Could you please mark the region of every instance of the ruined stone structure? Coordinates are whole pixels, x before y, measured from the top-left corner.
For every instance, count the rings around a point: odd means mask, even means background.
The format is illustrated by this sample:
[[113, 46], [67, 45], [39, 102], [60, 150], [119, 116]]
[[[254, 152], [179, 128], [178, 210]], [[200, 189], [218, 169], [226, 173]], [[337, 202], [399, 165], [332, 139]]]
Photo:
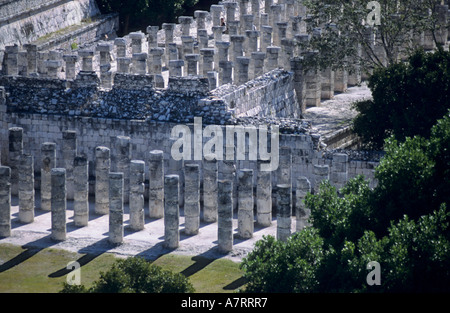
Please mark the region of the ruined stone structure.
[[[124, 241], [124, 205], [129, 204], [131, 230], [138, 231], [144, 228], [146, 211], [151, 219], [164, 219], [166, 248], [175, 249], [180, 245], [180, 213], [185, 215], [184, 235], [194, 236], [199, 232], [200, 222], [218, 224], [218, 247], [226, 253], [233, 249], [233, 220], [237, 220], [238, 238], [252, 238], [255, 223], [265, 228], [277, 220], [277, 238], [285, 241], [292, 232], [291, 218], [296, 217], [296, 231], [308, 226], [309, 213], [303, 202], [307, 192], [317, 192], [322, 179], [328, 179], [339, 188], [349, 179], [361, 174], [370, 179], [372, 187], [376, 185], [373, 173], [381, 155], [375, 153], [368, 155], [360, 152], [326, 150], [322, 139], [302, 117], [308, 106], [320, 105], [320, 100], [332, 98], [334, 91], [344, 92], [348, 85], [360, 83], [358, 79], [341, 72], [304, 71], [303, 60], [313, 52], [295, 53], [295, 44], [309, 38], [305, 33], [304, 8], [298, 1], [243, 1], [224, 1], [212, 6], [210, 12], [196, 11], [194, 17], [179, 17], [179, 24], [164, 23], [162, 27], [150, 26], [144, 32], [134, 32], [122, 38], [97, 41], [75, 51], [54, 44], [50, 49], [19, 40], [5, 42], [0, 81], [0, 131], [1, 159], [0, 176], [0, 236], [10, 236], [10, 218], [11, 194], [21, 197], [22, 223], [32, 223], [31, 211], [36, 208], [52, 212], [52, 237], [56, 240], [66, 239], [65, 201], [74, 201], [75, 227], [85, 227], [89, 222], [89, 194], [95, 198], [95, 214], [109, 214], [109, 241], [117, 245]], [[181, 134], [173, 129], [180, 129], [192, 144], [182, 160], [173, 158], [173, 146]], [[261, 157], [269, 151], [279, 151], [277, 165], [274, 171], [261, 170], [272, 162]], [[63, 2], [67, 5], [89, 3], [94, 1], [55, 1], [52, 8]], [[33, 203], [33, 184], [40, 193], [41, 203]], [[210, 146], [214, 132], [214, 155], [205, 153], [202, 148]], [[226, 21], [226, 27], [220, 25], [222, 16]], [[6, 14], [19, 16], [20, 12]], [[256, 130], [259, 137], [252, 137]]]

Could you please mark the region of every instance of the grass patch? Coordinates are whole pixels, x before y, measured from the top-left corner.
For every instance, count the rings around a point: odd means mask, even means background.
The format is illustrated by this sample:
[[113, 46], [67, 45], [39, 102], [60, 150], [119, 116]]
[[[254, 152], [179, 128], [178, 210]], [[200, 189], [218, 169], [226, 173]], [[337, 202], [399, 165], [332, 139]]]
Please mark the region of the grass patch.
[[[78, 261], [81, 265], [81, 283], [87, 287], [91, 286], [94, 281], [98, 279], [101, 271], [107, 271], [117, 258], [113, 254], [106, 253], [99, 255], [89, 255], [69, 252], [64, 250], [48, 248], [42, 249], [29, 249], [8, 244], [0, 244], [0, 292], [41, 293], [53, 293], [58, 292], [62, 289], [62, 285], [66, 280], [67, 271], [64, 270], [69, 262]], [[174, 272], [180, 272], [189, 277], [197, 292], [217, 293], [232, 292], [237, 288], [241, 287], [242, 283], [240, 279], [243, 273], [239, 268], [239, 264], [231, 261], [222, 259], [212, 260], [197, 256], [193, 257], [168, 254], [157, 259], [154, 264]]]

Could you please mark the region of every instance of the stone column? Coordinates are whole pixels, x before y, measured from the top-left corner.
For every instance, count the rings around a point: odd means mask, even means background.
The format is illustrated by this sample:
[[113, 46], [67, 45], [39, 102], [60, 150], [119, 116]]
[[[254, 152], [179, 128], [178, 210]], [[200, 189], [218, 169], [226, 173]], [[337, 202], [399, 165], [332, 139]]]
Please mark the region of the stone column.
[[95, 213], [101, 215], [108, 214], [109, 210], [109, 174], [111, 165], [110, 156], [110, 149], [102, 146], [98, 146], [95, 150]]
[[184, 197], [184, 204], [185, 226], [185, 235], [194, 235], [198, 233], [200, 224], [200, 179], [199, 168], [198, 164], [186, 164], [184, 167], [184, 178], [185, 182]]
[[331, 183], [339, 190], [346, 185], [348, 178], [347, 168], [348, 162], [348, 155], [343, 153], [341, 154], [337, 153], [333, 155], [333, 157], [330, 178]]
[[265, 72], [268, 72], [278, 68], [279, 64], [278, 63], [278, 57], [281, 50], [281, 48], [276, 46], [271, 46], [266, 48], [267, 54], [267, 60]]
[[198, 74], [198, 64], [200, 59], [200, 55], [196, 54], [188, 54], [184, 56], [187, 62], [187, 75], [197, 76]]
[[251, 80], [256, 78], [264, 74], [264, 65], [265, 55], [267, 55], [263, 52], [252, 52], [251, 57], [252, 61], [251, 63], [250, 78]]
[[219, 180], [218, 183], [218, 201], [217, 199], [218, 207], [218, 247], [221, 252], [226, 253], [232, 251], [233, 245], [233, 208], [232, 191], [233, 185], [232, 181], [228, 180]]
[[245, 36], [239, 35], [231, 35], [230, 38], [232, 50], [232, 56], [230, 59], [231, 61], [236, 62], [237, 57], [244, 56], [244, 46]]
[[34, 220], [35, 196], [34, 183], [34, 159], [32, 155], [27, 154], [23, 154], [20, 159], [19, 176], [19, 218], [20, 222], [25, 223], [32, 223]]
[[114, 44], [116, 47], [116, 57], [118, 58], [122, 58], [127, 56], [127, 40], [124, 38], [117, 38], [114, 40]]
[[66, 199], [66, 170], [62, 168], [53, 168], [51, 171], [51, 227], [51, 238], [56, 241], [62, 241], [66, 240], [66, 206], [67, 208]]
[[53, 79], [58, 79], [58, 73], [60, 72], [62, 65], [62, 61], [60, 60], [47, 60], [46, 62], [45, 60], [45, 65], [47, 68], [47, 77]]
[[130, 71], [131, 58], [127, 57], [118, 57], [117, 60], [117, 72], [119, 73], [128, 74]]
[[[269, 19], [269, 23], [275, 30], [276, 28], [276, 23], [281, 22], [281, 19], [282, 5], [278, 4], [272, 4], [270, 8]], [[276, 31], [274, 34], [274, 42], [276, 42], [276, 38], [278, 35]]]
[[98, 43], [96, 49], [97, 52], [98, 50], [100, 57], [100, 66], [103, 65], [110, 65], [112, 59], [111, 57], [111, 53], [113, 49], [113, 47], [111, 44], [105, 43]]
[[245, 33], [247, 38], [246, 42], [245, 49], [246, 56], [250, 57], [252, 52], [254, 52], [258, 51], [258, 39], [260, 35], [259, 31], [249, 30], [248, 29]]
[[3, 65], [3, 70], [4, 74], [10, 76], [14, 75], [18, 75], [18, 60], [19, 46], [15, 45], [11, 46], [5, 46], [4, 58]]
[[65, 62], [65, 72], [66, 78], [67, 80], [71, 80], [75, 79], [76, 75], [76, 64], [78, 60], [78, 55], [76, 54], [71, 54], [67, 55], [63, 55], [63, 59]]
[[215, 61], [217, 65], [218, 68], [219, 66], [219, 62], [224, 61], [228, 61], [228, 51], [231, 44], [230, 43], [230, 42], [223, 41], [219, 41], [215, 43], [219, 53], [215, 54]]
[[291, 185], [292, 183], [292, 178], [291, 174], [292, 168], [292, 159], [291, 148], [288, 146], [283, 146], [279, 147], [279, 166], [277, 172], [277, 184], [282, 184]]
[[164, 168], [163, 151], [158, 150], [154, 150], [149, 152], [149, 217], [158, 219], [164, 217]]
[[[257, 218], [257, 222], [259, 226], [267, 227], [271, 225], [272, 221], [272, 175], [271, 171], [264, 171], [260, 170], [261, 166], [259, 166], [257, 174], [256, 193]], [[268, 163], [267, 161], [258, 161], [259, 164]]]
[[0, 166], [0, 237], [7, 237], [11, 236], [11, 183], [10, 185], [11, 169], [5, 166]]
[[189, 54], [194, 54], [194, 37], [190, 36], [183, 36], [181, 37], [182, 45], [182, 50], [181, 48], [182, 54], [182, 58]]
[[307, 194], [311, 192], [311, 185], [309, 181], [306, 177], [302, 176], [297, 178], [296, 197], [295, 205], [296, 217], [296, 232], [300, 231], [309, 225], [308, 220], [310, 216], [310, 210], [306, 207], [304, 202]]
[[178, 48], [176, 43], [168, 43], [167, 45], [166, 54], [166, 58], [167, 56], [169, 61], [168, 65], [170, 69], [170, 61], [174, 60], [178, 60]]
[[123, 173], [124, 184], [124, 188], [123, 197], [124, 203], [129, 203], [130, 181], [130, 172], [131, 150], [131, 138], [127, 136], [117, 136], [115, 139], [115, 144], [116, 148], [112, 157], [112, 159], [114, 162], [113, 170], [117, 172]]
[[287, 240], [291, 234], [291, 222], [292, 202], [292, 198], [291, 185], [286, 184], [277, 185], [277, 191], [278, 189], [277, 196], [277, 240], [283, 241], [287, 241]]
[[328, 180], [329, 178], [329, 166], [327, 165], [314, 165], [313, 173], [314, 175], [315, 181], [314, 188], [314, 192], [316, 195], [319, 191], [320, 183], [324, 180]]
[[164, 53], [164, 49], [162, 48], [152, 48], [150, 51], [151, 58], [149, 58], [149, 60], [151, 59], [151, 66], [147, 68], [149, 68], [149, 70], [154, 76], [155, 87], [158, 88], [164, 88], [165, 84], [164, 79], [162, 75], [162, 57]]
[[273, 45], [278, 46], [282, 45], [281, 44], [282, 39], [287, 37], [287, 31], [288, 23], [286, 22], [277, 22], [275, 26], [274, 27], [276, 36], [275, 34], [274, 38]]
[[197, 10], [194, 12], [194, 16], [196, 20], [197, 26], [197, 30], [204, 29], [206, 29], [206, 19], [209, 14], [209, 12], [207, 11]]
[[[317, 69], [311, 69], [306, 71], [304, 75], [306, 92], [306, 99], [305, 99], [307, 107], [320, 106], [321, 96], [321, 82], [320, 71]], [[315, 52], [308, 52], [306, 57], [313, 57], [318, 52], [314, 51]], [[335, 74], [336, 75], [336, 71]]]
[[129, 199], [130, 225], [131, 229], [136, 231], [143, 230], [145, 224], [144, 201], [144, 195], [145, 187], [144, 183], [145, 179], [145, 162], [138, 160], [132, 160], [130, 163], [130, 183], [129, 190], [130, 188]]
[[93, 63], [94, 51], [92, 50], [81, 50], [79, 51], [78, 52], [78, 56], [82, 58], [82, 71], [88, 72], [92, 72], [93, 70]]
[[11, 194], [14, 196], [18, 196], [19, 169], [20, 163], [20, 159], [23, 153], [23, 128], [17, 127], [13, 127], [9, 129], [8, 133], [9, 143], [9, 151], [8, 164], [11, 169]]
[[221, 24], [221, 15], [224, 10], [224, 5], [211, 5], [210, 10], [212, 17], [212, 19], [213, 27], [223, 26]]
[[236, 85], [240, 85], [246, 83], [249, 79], [249, 70], [250, 58], [246, 57], [237, 57], [236, 61], [237, 67], [235, 67], [234, 77], [234, 81]]
[[74, 220], [75, 226], [80, 227], [87, 226], [89, 218], [89, 181], [88, 162], [86, 157], [82, 156], [77, 156], [74, 158], [73, 169], [74, 195]]
[[173, 60], [169, 61], [169, 76], [172, 77], [181, 77], [183, 76], [183, 72], [184, 60]]
[[203, 164], [203, 221], [210, 223], [217, 221], [217, 206], [218, 208], [217, 200], [218, 186], [217, 188], [218, 174], [218, 165], [216, 159], [211, 160], [207, 159], [204, 159]]
[[254, 23], [254, 16], [251, 14], [245, 14], [244, 16], [243, 14], [241, 21], [243, 21], [243, 23], [241, 23], [241, 33], [243, 34], [247, 31], [252, 31], [254, 26], [253, 21]]
[[33, 44], [24, 44], [23, 46], [26, 50], [27, 51], [28, 71], [29, 74], [38, 72], [37, 71], [37, 45]]
[[150, 50], [156, 48], [158, 48], [158, 40], [157, 35], [159, 30], [159, 26], [148, 26], [146, 30], [147, 32], [148, 50], [149, 54], [151, 53]]
[[212, 48], [204, 48], [206, 49], [201, 49], [200, 52], [202, 56], [202, 75], [206, 78], [208, 74], [207, 73], [214, 70], [214, 56], [215, 50]]
[[226, 13], [226, 22], [228, 26], [231, 21], [235, 21], [236, 20], [235, 15], [236, 15], [236, 11], [238, 4], [237, 2], [222, 2], [223, 6], [225, 7]]
[[51, 169], [56, 167], [56, 143], [46, 142], [41, 145], [41, 184], [40, 188], [41, 198], [41, 210], [46, 211], [51, 211]]
[[254, 19], [253, 23], [257, 30], [259, 30], [261, 25], [260, 22], [260, 1], [258, 0], [251, 0], [251, 10], [253, 17], [254, 15]]
[[199, 43], [198, 47], [200, 50], [206, 48], [208, 48], [209, 38], [209, 37], [208, 33], [206, 29], [199, 29], [197, 32], [198, 41]]
[[219, 64], [220, 71], [219, 74], [219, 85], [227, 84], [231, 84], [232, 82], [232, 78], [233, 62], [229, 61], [220, 61]]
[[169, 62], [169, 53], [168, 55], [169, 48], [169, 44], [172, 43], [173, 43], [174, 37], [174, 31], [176, 24], [172, 23], [163, 23], [162, 26], [163, 31], [164, 29], [165, 37], [165, 44], [166, 58], [165, 63], [168, 68]]
[[[37, 70], [40, 77], [46, 77], [47, 75], [47, 68], [45, 65], [45, 61], [49, 60], [48, 59], [48, 55], [49, 55], [48, 51], [38, 51], [37, 54]], [[5, 55], [4, 58], [6, 57]]]
[[211, 71], [207, 73], [209, 85], [209, 89], [212, 90], [217, 88], [218, 86], [218, 73], [215, 71]]
[[282, 65], [285, 70], [286, 68], [286, 70], [290, 68], [290, 61], [291, 59], [294, 55], [294, 48], [295, 44], [293, 39], [283, 38], [282, 40], [281, 38], [282, 58], [281, 56], [282, 61]]
[[137, 54], [142, 53], [142, 42], [145, 37], [143, 33], [139, 32], [133, 32], [129, 34], [131, 41], [132, 54]]
[[343, 93], [347, 91], [348, 83], [348, 72], [347, 70], [339, 69], [335, 71], [334, 90], [336, 92], [338, 92]]
[[253, 237], [254, 225], [254, 217], [253, 210], [254, 206], [253, 189], [253, 170], [249, 169], [243, 169], [238, 172], [238, 234], [240, 238], [247, 239]]
[[266, 52], [267, 51], [267, 47], [272, 46], [272, 33], [273, 29], [271, 26], [263, 25], [261, 27], [262, 32], [262, 36], [260, 44], [260, 49], [262, 52]]
[[133, 69], [135, 74], [144, 75], [147, 73], [147, 53], [135, 53], [132, 55], [132, 59]]
[[179, 175], [166, 175], [164, 178], [164, 244], [167, 248], [172, 249], [176, 249], [179, 245]]
[[18, 69], [18, 75], [23, 76], [28, 76], [28, 68], [27, 51], [20, 51], [19, 50], [17, 59]]
[[262, 29], [262, 26], [265, 25], [269, 26], [269, 15], [266, 13], [261, 13], [260, 16], [260, 29]]
[[264, 11], [266, 14], [270, 14], [270, 9], [273, 4], [273, 0], [265, 0], [264, 3], [265, 3], [264, 6]]
[[335, 74], [333, 70], [330, 67], [326, 69], [321, 71], [320, 74], [322, 80], [321, 81], [321, 99], [329, 100], [334, 98], [334, 78]]
[[193, 17], [191, 16], [179, 16], [178, 19], [178, 21], [181, 25], [181, 31], [183, 36], [190, 36], [190, 31], [191, 25], [193, 22]]
[[305, 112], [306, 108], [306, 102], [304, 98], [306, 97], [306, 86], [304, 82], [303, 57], [295, 57], [291, 59], [291, 70], [294, 74], [293, 78], [294, 84], [294, 88], [296, 92], [297, 101], [300, 107], [302, 112]]
[[124, 212], [123, 207], [123, 188], [124, 184], [123, 179], [123, 174], [116, 172], [112, 172], [108, 174], [109, 184], [109, 238], [109, 242], [113, 244], [119, 244], [123, 243], [124, 232], [123, 221], [123, 216]]
[[77, 141], [76, 139], [77, 135], [75, 130], [68, 130], [63, 132], [62, 151], [64, 167], [66, 170], [66, 192], [68, 200], [74, 200], [74, 160], [77, 154]]
[[228, 22], [227, 26], [228, 28], [228, 32], [229, 36], [241, 35], [240, 34], [239, 28], [240, 26], [240, 21], [238, 20], [234, 20], [236, 21], [232, 21]]

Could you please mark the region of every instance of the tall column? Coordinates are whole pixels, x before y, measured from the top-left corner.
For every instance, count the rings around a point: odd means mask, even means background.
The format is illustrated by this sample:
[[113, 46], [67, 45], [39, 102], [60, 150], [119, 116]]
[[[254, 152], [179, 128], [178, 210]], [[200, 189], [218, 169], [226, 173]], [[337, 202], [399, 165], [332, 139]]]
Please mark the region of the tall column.
[[212, 28], [214, 40], [214, 42], [218, 42], [223, 40], [223, 32], [225, 29], [225, 27], [221, 26], [213, 26]]
[[254, 217], [253, 210], [254, 206], [253, 189], [253, 170], [249, 169], [243, 169], [238, 172], [238, 234], [241, 238], [246, 239], [253, 237], [254, 225]]
[[321, 83], [321, 99], [327, 99], [325, 100], [333, 99], [334, 97], [334, 79], [335, 73], [330, 67], [326, 69], [321, 71], [320, 74], [322, 80]]
[[62, 241], [66, 240], [66, 206], [67, 208], [66, 199], [66, 170], [62, 168], [53, 168], [51, 171], [51, 191], [52, 189], [51, 198], [51, 238], [56, 241]]
[[95, 213], [101, 215], [108, 214], [109, 210], [109, 174], [111, 165], [110, 156], [110, 149], [102, 146], [98, 146], [95, 150]]
[[297, 178], [296, 193], [295, 209], [296, 215], [296, 232], [300, 231], [309, 225], [308, 220], [310, 216], [310, 210], [305, 205], [305, 201], [306, 195], [311, 192], [311, 186], [310, 182], [306, 177], [302, 176]]
[[66, 170], [66, 192], [68, 200], [74, 200], [74, 175], [73, 177], [74, 171], [74, 160], [77, 154], [77, 150], [76, 131], [74, 130], [68, 130], [63, 132], [62, 150], [64, 166]]
[[164, 168], [163, 151], [159, 150], [154, 150], [149, 152], [149, 214], [150, 218], [162, 218], [164, 215]]
[[179, 175], [166, 175], [164, 178], [164, 243], [166, 247], [170, 249], [176, 249], [179, 245]]
[[185, 182], [184, 197], [184, 204], [185, 226], [185, 235], [194, 235], [198, 233], [200, 224], [200, 181], [199, 168], [198, 164], [186, 164], [184, 167], [184, 178]]
[[127, 56], [127, 42], [125, 38], [117, 38], [114, 40], [114, 44], [116, 47], [116, 57], [118, 58]]
[[75, 226], [80, 227], [87, 226], [89, 218], [89, 181], [88, 162], [86, 157], [82, 156], [77, 156], [74, 158], [73, 169], [74, 195], [74, 220]]
[[132, 61], [133, 67], [132, 65], [135, 74], [144, 75], [147, 73], [147, 57], [148, 57], [147, 53], [134, 53], [132, 56]]
[[184, 36], [190, 36], [190, 31], [191, 25], [193, 22], [193, 17], [191, 16], [180, 16], [178, 17], [178, 21], [181, 25], [181, 29], [183, 37]]
[[333, 155], [333, 157], [331, 171], [330, 176], [330, 180], [331, 182], [338, 190], [345, 186], [346, 183], [348, 179], [347, 167], [348, 161], [348, 155], [344, 153], [341, 154], [337, 153]]
[[41, 197], [41, 210], [46, 211], [51, 211], [51, 169], [56, 167], [56, 143], [46, 142], [41, 145], [41, 184], [40, 189]]
[[182, 58], [189, 54], [193, 54], [194, 52], [194, 37], [192, 36], [181, 36], [182, 46], [182, 50], [181, 48], [182, 54]]
[[200, 10], [196, 10], [195, 12], [194, 10], [194, 16], [196, 20], [197, 26], [197, 31], [201, 29], [206, 29], [206, 19], [209, 14], [209, 12]]
[[93, 70], [93, 60], [94, 54], [95, 54], [93, 50], [79, 50], [78, 53], [79, 57], [83, 58], [82, 59], [82, 71], [88, 72], [92, 72]]
[[334, 90], [334, 91], [338, 92], [343, 93], [347, 91], [348, 83], [348, 72], [347, 70], [339, 69], [335, 71]]
[[218, 73], [215, 71], [211, 71], [207, 73], [209, 85], [209, 89], [212, 90], [217, 88], [218, 86]]
[[232, 49], [232, 56], [230, 59], [231, 61], [236, 62], [237, 57], [242, 56], [244, 56], [244, 46], [245, 36], [239, 35], [231, 35], [230, 38]]
[[188, 54], [184, 56], [187, 62], [187, 75], [197, 76], [198, 74], [198, 64], [200, 59], [200, 55], [198, 54]]
[[266, 52], [267, 51], [267, 47], [272, 46], [272, 35], [273, 29], [271, 26], [263, 25], [261, 27], [262, 35], [260, 45], [260, 49], [262, 52]]
[[253, 22], [257, 30], [261, 29], [260, 28], [260, 1], [258, 0], [251, 0], [251, 10], [253, 17], [254, 15], [254, 20]]
[[110, 64], [112, 59], [111, 57], [111, 53], [113, 50], [113, 45], [106, 43], [98, 43], [96, 47], [96, 51], [98, 51], [100, 56], [100, 65]]
[[264, 3], [264, 11], [266, 14], [270, 14], [270, 9], [273, 4], [273, 0], [265, 0]]
[[274, 27], [275, 31], [274, 42], [273, 40], [273, 45], [278, 46], [282, 45], [281, 44], [282, 39], [287, 37], [287, 31], [288, 23], [286, 22], [277, 22]]
[[19, 171], [20, 159], [23, 153], [23, 128], [17, 127], [12, 127], [8, 129], [9, 147], [9, 165], [11, 169], [11, 194], [17, 197], [18, 193]]
[[11, 236], [11, 183], [10, 185], [11, 169], [5, 166], [0, 166], [0, 237], [7, 237]]
[[232, 251], [233, 245], [233, 214], [232, 191], [233, 185], [232, 181], [228, 180], [219, 180], [218, 183], [218, 245], [220, 252], [226, 253]]
[[243, 14], [241, 21], [243, 21], [243, 23], [241, 23], [241, 32], [243, 35], [246, 31], [250, 31], [253, 30], [253, 25], [254, 27], [253, 21], [254, 23], [254, 18], [252, 14], [245, 14], [244, 16]]
[[149, 55], [151, 49], [158, 48], [158, 40], [157, 35], [159, 30], [159, 26], [148, 26], [146, 30], [147, 32], [148, 49]]
[[212, 48], [204, 48], [206, 49], [201, 49], [200, 52], [202, 56], [202, 75], [206, 78], [208, 74], [207, 73], [214, 70], [214, 56], [215, 50]]
[[117, 72], [119, 73], [128, 74], [130, 71], [131, 58], [129, 57], [118, 57], [117, 60]]
[[204, 159], [203, 164], [203, 220], [208, 223], [215, 222], [217, 221], [217, 208], [218, 206], [217, 201], [218, 187], [217, 183], [218, 179], [218, 164], [216, 159], [211, 160], [207, 159]]
[[238, 20], [234, 20], [236, 21], [231, 21], [227, 23], [229, 37], [230, 36], [240, 35], [239, 26], [240, 28], [240, 21]]
[[212, 19], [213, 27], [223, 26], [221, 24], [221, 15], [224, 10], [224, 5], [211, 5], [210, 10], [212, 17]]
[[3, 70], [4, 74], [9, 76], [12, 75], [18, 75], [18, 59], [19, 47], [16, 45], [12, 46], [5, 46], [4, 57], [3, 66]]
[[117, 136], [115, 141], [116, 147], [114, 154], [111, 158], [115, 161], [114, 168], [113, 166], [114, 171], [123, 173], [124, 185], [124, 196], [123, 194], [124, 203], [129, 203], [130, 181], [130, 172], [131, 150], [131, 138], [127, 136]]
[[169, 61], [169, 76], [172, 77], [179, 77], [183, 76], [183, 72], [184, 60], [173, 60]]
[[240, 85], [246, 83], [249, 79], [249, 70], [250, 58], [246, 57], [237, 57], [236, 61], [237, 67], [236, 65], [235, 70], [234, 75], [235, 73], [234, 81], [236, 85]]
[[109, 184], [109, 238], [109, 242], [113, 244], [122, 244], [124, 235], [123, 220], [123, 188], [124, 184], [123, 179], [123, 174], [116, 172], [112, 172], [108, 174]]
[[306, 103], [305, 99], [306, 95], [306, 86], [304, 81], [303, 58], [301, 57], [295, 57], [291, 59], [291, 70], [294, 74], [293, 78], [294, 84], [294, 88], [296, 92], [297, 101], [301, 109], [301, 112], [305, 112], [306, 108]]
[[220, 61], [228, 61], [228, 53], [230, 45], [231, 45], [230, 42], [223, 41], [219, 41], [215, 43], [218, 50], [218, 53], [216, 54], [217, 58], [216, 57], [217, 62], [217, 66]]
[[37, 45], [33, 44], [24, 44], [23, 46], [26, 50], [27, 51], [28, 71], [29, 74], [38, 72], [37, 71]]
[[[321, 98], [321, 81], [320, 72], [317, 68], [315, 69], [311, 69], [306, 71], [304, 77], [305, 81], [306, 95], [306, 99], [305, 99], [307, 107], [320, 106]], [[318, 51], [314, 51], [312, 52], [308, 52], [306, 58], [313, 57]], [[336, 71], [335, 73], [335, 84], [336, 82]]]
[[145, 37], [145, 35], [141, 32], [133, 32], [129, 34], [131, 41], [132, 54], [135, 54], [142, 53], [142, 42]]
[[267, 61], [266, 68], [265, 72], [268, 72], [278, 68], [279, 63], [278, 62], [278, 57], [281, 50], [281, 48], [276, 46], [271, 46], [266, 48], [267, 54]]
[[145, 187], [144, 183], [145, 179], [145, 162], [140, 160], [132, 160], [130, 164], [130, 186], [129, 201], [130, 221], [130, 225], [131, 229], [138, 231], [144, 229], [145, 220], [144, 205], [144, 195]]
[[314, 165], [313, 173], [314, 175], [315, 181], [314, 188], [314, 192], [316, 195], [319, 191], [320, 183], [324, 180], [328, 180], [329, 178], [329, 166], [327, 165]]
[[20, 51], [19, 50], [17, 59], [18, 67], [18, 75], [23, 76], [28, 76], [28, 68], [27, 51]]
[[227, 84], [231, 84], [232, 82], [232, 78], [233, 62], [229, 61], [220, 61], [219, 64], [220, 71], [219, 74], [219, 83], [220, 85]]
[[164, 29], [165, 37], [165, 44], [166, 58], [165, 63], [167, 68], [169, 65], [169, 53], [168, 55], [169, 48], [169, 44], [172, 43], [173, 43], [174, 37], [174, 31], [176, 24], [172, 23], [163, 23], [162, 26], [163, 31]]
[[292, 159], [291, 148], [288, 146], [283, 146], [279, 148], [279, 166], [277, 172], [277, 184], [284, 184], [291, 185], [292, 183], [292, 177], [291, 173], [292, 169]]
[[291, 222], [292, 202], [292, 198], [291, 185], [286, 184], [277, 185], [277, 220], [277, 240], [284, 241], [288, 239], [291, 234]]
[[259, 31], [251, 30], [247, 30], [245, 33], [247, 38], [246, 41], [245, 50], [246, 56], [250, 57], [251, 53], [254, 52], [258, 51], [258, 39], [260, 35]]
[[238, 4], [237, 2], [224, 2], [222, 3], [225, 8], [226, 12], [226, 23], [229, 25], [230, 22], [236, 20], [235, 15], [236, 15], [236, 11]]
[[165, 84], [164, 79], [162, 75], [162, 57], [164, 54], [164, 49], [162, 48], [152, 48], [151, 50], [150, 48], [150, 53], [151, 57], [148, 59], [151, 60], [151, 64], [148, 68], [151, 74], [154, 74], [154, 80], [156, 89], [157, 88], [164, 88]]
[[264, 65], [265, 55], [267, 55], [263, 52], [252, 52], [251, 57], [252, 58], [250, 74], [250, 79], [254, 79], [264, 74]]
[[[259, 169], [261, 168], [259, 165], [257, 174], [256, 195], [257, 217], [257, 222], [260, 226], [267, 227], [271, 225], [272, 219], [272, 178], [271, 171], [263, 171]], [[263, 161], [259, 161], [258, 164], [267, 163], [269, 162]]]
[[23, 154], [20, 159], [19, 174], [19, 220], [23, 223], [32, 223], [34, 220], [35, 196], [34, 183], [34, 159], [32, 155], [27, 154]]
[[201, 51], [201, 49], [208, 48], [209, 41], [209, 37], [208, 33], [206, 29], [199, 29], [197, 32], [198, 41], [199, 43], [198, 47]]
[[79, 58], [77, 54], [69, 54], [67, 55], [63, 55], [63, 59], [65, 62], [65, 72], [66, 78], [67, 80], [71, 80], [75, 79], [76, 75], [76, 64]]
[[53, 79], [58, 79], [58, 73], [60, 72], [62, 65], [62, 60], [47, 60], [46, 62], [45, 60], [45, 65], [47, 68], [47, 77]]

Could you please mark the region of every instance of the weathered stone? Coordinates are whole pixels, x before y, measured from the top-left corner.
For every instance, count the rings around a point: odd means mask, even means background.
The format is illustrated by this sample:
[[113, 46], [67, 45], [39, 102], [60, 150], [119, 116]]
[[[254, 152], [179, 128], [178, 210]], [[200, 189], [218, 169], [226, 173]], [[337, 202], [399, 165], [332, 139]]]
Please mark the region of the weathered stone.
[[28, 154], [23, 154], [20, 159], [19, 174], [19, 184], [18, 188], [19, 196], [19, 220], [23, 223], [32, 223], [34, 220], [35, 198], [34, 181], [34, 159], [32, 155]]
[[109, 188], [109, 174], [111, 165], [110, 156], [110, 149], [102, 146], [98, 146], [95, 150], [95, 213], [100, 215], [104, 215], [109, 213]]
[[291, 234], [291, 222], [292, 202], [292, 198], [291, 185], [286, 184], [277, 185], [277, 212], [278, 210], [277, 217], [277, 240], [286, 241]]
[[179, 175], [166, 175], [164, 178], [164, 244], [167, 248], [172, 249], [176, 249], [179, 245], [179, 179]]
[[63, 168], [53, 168], [51, 171], [51, 225], [52, 232], [51, 233], [51, 238], [56, 241], [62, 241], [66, 240], [66, 210], [67, 206], [66, 199], [66, 170]]
[[218, 244], [219, 250], [225, 253], [232, 251], [233, 247], [233, 206], [232, 191], [233, 185], [232, 181], [228, 180], [219, 180], [218, 183], [218, 201], [217, 199], [218, 207]]
[[51, 169], [56, 167], [56, 143], [46, 142], [41, 145], [41, 183], [40, 190], [41, 206], [41, 210], [46, 211], [51, 211]]
[[123, 173], [112, 172], [108, 173], [109, 187], [109, 200], [108, 198], [109, 206], [109, 241], [113, 244], [122, 244], [124, 235], [123, 220], [123, 188], [124, 184], [123, 179]]
[[185, 186], [184, 195], [184, 204], [185, 226], [185, 233], [188, 235], [194, 235], [198, 233], [200, 224], [200, 179], [199, 168], [198, 164], [186, 164], [184, 167], [184, 182]]
[[145, 222], [144, 201], [144, 193], [145, 187], [144, 183], [145, 179], [145, 162], [138, 160], [131, 160], [130, 164], [129, 193], [129, 199], [130, 221], [130, 228], [136, 231], [143, 230]]
[[246, 239], [253, 237], [254, 225], [254, 217], [253, 210], [254, 206], [253, 189], [253, 170], [249, 169], [243, 169], [238, 172], [238, 234], [241, 238]]
[[74, 194], [74, 220], [75, 226], [80, 227], [87, 226], [89, 218], [89, 181], [88, 162], [86, 157], [82, 156], [75, 156], [73, 164], [73, 180], [74, 184], [73, 188]]
[[164, 172], [163, 151], [158, 150], [154, 150], [149, 152], [149, 218], [163, 218], [164, 214]]
[[11, 236], [11, 186], [10, 182], [11, 176], [11, 168], [4, 166], [0, 166], [0, 237], [7, 237]]

